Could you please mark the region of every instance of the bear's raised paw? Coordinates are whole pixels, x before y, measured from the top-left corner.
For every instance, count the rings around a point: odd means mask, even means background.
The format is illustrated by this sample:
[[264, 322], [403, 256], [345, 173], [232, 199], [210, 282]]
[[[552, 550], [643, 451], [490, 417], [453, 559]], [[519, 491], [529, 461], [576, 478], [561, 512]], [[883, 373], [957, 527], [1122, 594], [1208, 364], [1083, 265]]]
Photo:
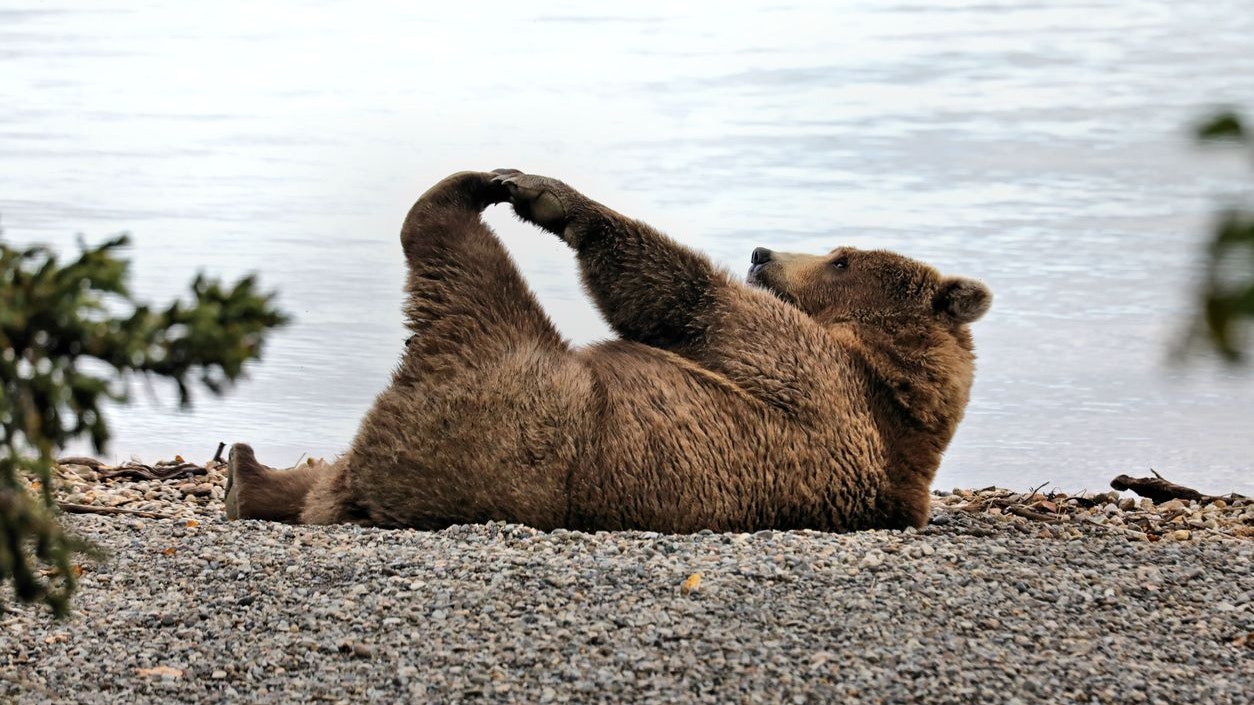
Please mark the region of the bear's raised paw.
[[529, 174], [514, 169], [497, 169], [492, 172], [495, 176], [492, 182], [504, 185], [508, 191], [510, 201], [518, 217], [561, 236], [571, 216], [571, 206], [577, 193], [563, 182], [547, 177]]

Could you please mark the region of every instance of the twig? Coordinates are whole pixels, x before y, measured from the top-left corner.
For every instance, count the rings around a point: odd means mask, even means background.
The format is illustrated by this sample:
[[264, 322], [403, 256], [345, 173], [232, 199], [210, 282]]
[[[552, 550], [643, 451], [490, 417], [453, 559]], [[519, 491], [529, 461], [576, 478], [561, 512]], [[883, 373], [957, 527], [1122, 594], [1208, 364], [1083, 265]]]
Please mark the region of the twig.
[[221, 457], [222, 453], [226, 446], [225, 442], [219, 442], [217, 450], [213, 457], [213, 461], [219, 463], [223, 462]]
[[1022, 506], [1013, 504], [1005, 507], [1006, 511], [1021, 517], [1040, 522], [1054, 524], [1063, 523], [1059, 519], [1043, 513], [1037, 512]]
[[1030, 499], [1036, 495], [1041, 489], [1049, 483], [1049, 481], [1047, 481], [1032, 489], [1027, 493], [1026, 498]]
[[91, 505], [87, 505], [64, 502], [57, 502], [58, 507], [68, 513], [98, 514], [107, 515], [130, 515], [155, 519], [170, 519], [171, 515], [142, 510], [129, 509], [120, 507], [106, 507]]
[[[1089, 494], [1087, 488], [1078, 494], [1067, 496], [1065, 501], [1074, 501], [1078, 507], [1091, 508], [1096, 506], [1100, 503], [1093, 497], [1085, 495]], [[1108, 499], [1103, 495], [1098, 495], [1104, 499]]]

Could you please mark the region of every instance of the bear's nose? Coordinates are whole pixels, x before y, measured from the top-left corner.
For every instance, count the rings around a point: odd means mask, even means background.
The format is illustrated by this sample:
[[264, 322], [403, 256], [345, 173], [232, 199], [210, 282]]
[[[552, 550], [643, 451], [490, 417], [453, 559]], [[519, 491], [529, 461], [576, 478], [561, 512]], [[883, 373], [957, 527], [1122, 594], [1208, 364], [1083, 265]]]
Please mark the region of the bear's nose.
[[770, 261], [772, 253], [768, 248], [762, 247], [756, 247], [751, 254], [751, 264], [763, 264]]

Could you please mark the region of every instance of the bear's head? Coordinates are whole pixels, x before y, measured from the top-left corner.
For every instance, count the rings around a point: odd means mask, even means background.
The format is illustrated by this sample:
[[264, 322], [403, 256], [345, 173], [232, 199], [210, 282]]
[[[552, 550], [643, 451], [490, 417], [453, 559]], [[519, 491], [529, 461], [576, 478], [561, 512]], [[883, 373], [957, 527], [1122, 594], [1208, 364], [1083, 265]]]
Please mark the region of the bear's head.
[[973, 378], [974, 352], [968, 325], [986, 314], [993, 296], [983, 283], [964, 277], [943, 276], [931, 266], [891, 252], [843, 247], [821, 256], [779, 253], [758, 247], [753, 253], [747, 282], [765, 289], [827, 327], [836, 343], [866, 380], [869, 406], [889, 457], [890, 484], [881, 491], [880, 510], [894, 522], [920, 527], [928, 523], [929, 489], [944, 450], [963, 415]]
[[982, 282], [963, 277], [943, 276], [927, 264], [887, 251], [840, 247], [825, 255], [782, 253], [759, 247], [752, 252], [748, 283], [764, 288], [823, 323], [861, 322], [870, 324], [928, 320], [955, 325], [971, 323], [983, 316], [991, 304], [992, 294]]

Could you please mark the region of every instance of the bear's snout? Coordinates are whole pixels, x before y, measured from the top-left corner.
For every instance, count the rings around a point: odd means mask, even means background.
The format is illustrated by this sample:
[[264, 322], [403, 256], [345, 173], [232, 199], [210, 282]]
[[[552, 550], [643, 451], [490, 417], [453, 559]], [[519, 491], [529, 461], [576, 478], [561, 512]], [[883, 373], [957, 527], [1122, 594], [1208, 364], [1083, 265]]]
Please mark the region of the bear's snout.
[[770, 249], [763, 247], [756, 247], [751, 254], [751, 264], [748, 271], [747, 282], [751, 284], [760, 284], [762, 283], [759, 277], [766, 264], [772, 260], [773, 253]]

